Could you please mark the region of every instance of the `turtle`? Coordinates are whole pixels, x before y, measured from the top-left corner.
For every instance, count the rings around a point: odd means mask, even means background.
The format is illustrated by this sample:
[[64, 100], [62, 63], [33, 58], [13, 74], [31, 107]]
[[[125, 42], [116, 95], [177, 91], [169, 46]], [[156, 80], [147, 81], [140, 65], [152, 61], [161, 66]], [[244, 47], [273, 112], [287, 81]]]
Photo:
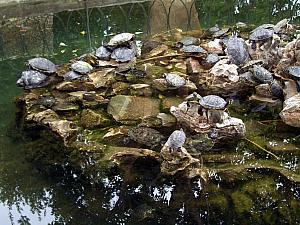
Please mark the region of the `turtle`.
[[199, 39], [194, 37], [188, 36], [186, 37], [185, 37], [178, 42], [179, 45], [184, 46], [194, 45], [198, 45], [200, 44]]
[[118, 34], [111, 38], [107, 45], [109, 46], [116, 47], [120, 45], [124, 45], [127, 44], [135, 38], [135, 35], [131, 33], [122, 33]]
[[185, 98], [186, 101], [197, 101], [197, 103], [200, 99], [201, 101], [202, 96], [196, 92], [194, 92], [186, 97]]
[[300, 66], [290, 66], [286, 68], [285, 67], [284, 72], [288, 75], [293, 79], [296, 80], [300, 80]]
[[69, 81], [77, 80], [81, 78], [82, 78], [82, 74], [80, 74], [72, 70], [63, 75], [64, 79], [64, 80]]
[[211, 109], [222, 110], [226, 107], [227, 103], [224, 99], [216, 95], [208, 95], [204, 97], [202, 97], [199, 101], [199, 103], [203, 108], [207, 109]]
[[280, 33], [284, 28], [288, 26], [288, 24], [289, 20], [285, 18], [285, 19], [282, 20], [277, 23], [274, 27], [274, 29], [273, 27], [275, 33]]
[[209, 32], [211, 33], [215, 33], [219, 31], [220, 31], [220, 29], [217, 23], [216, 25], [208, 29]]
[[71, 65], [71, 69], [76, 72], [80, 74], [88, 74], [93, 68], [90, 64], [84, 61], [77, 61]]
[[200, 99], [199, 103], [204, 109], [204, 111], [206, 115], [208, 123], [222, 123], [223, 121], [224, 114], [224, 110], [227, 104], [227, 102], [222, 98], [216, 95], [208, 95]]
[[48, 85], [48, 76], [38, 71], [32, 70], [22, 71], [21, 77], [16, 83], [18, 86], [23, 87], [26, 89], [30, 89], [43, 87]]
[[209, 53], [205, 59], [201, 61], [204, 66], [208, 69], [209, 69], [215, 65], [220, 59], [221, 58], [217, 55], [219, 54], [213, 53]]
[[121, 48], [117, 48], [112, 52], [111, 57], [113, 59], [118, 62], [125, 62], [130, 61], [134, 59], [136, 55], [136, 53], [133, 49], [126, 47], [119, 47]]
[[237, 65], [242, 65], [246, 63], [249, 59], [249, 54], [247, 46], [245, 42], [242, 38], [238, 38], [236, 33], [229, 38], [227, 45], [227, 53], [229, 57], [230, 62]]
[[166, 143], [166, 146], [167, 144], [169, 150], [171, 153], [176, 151], [179, 152], [180, 152], [182, 147], [184, 144], [186, 139], [186, 135], [182, 128], [180, 130], [176, 130], [172, 132], [172, 133], [169, 137]]
[[212, 36], [215, 38], [218, 38], [224, 36], [229, 32], [230, 28], [224, 28], [216, 32], [214, 32]]
[[56, 66], [54, 63], [49, 60], [45, 58], [39, 57], [35, 58], [33, 58], [29, 60], [28, 61], [28, 66], [33, 70], [35, 70], [41, 72], [45, 74], [51, 74], [56, 72], [57, 71]]
[[274, 79], [270, 84], [270, 92], [271, 92], [273, 97], [276, 98], [282, 98], [283, 94], [283, 89], [282, 87], [277, 80]]
[[253, 65], [253, 74], [254, 78], [260, 82], [261, 83], [271, 83], [274, 79], [271, 73], [272, 72], [270, 72], [266, 69], [261, 66], [255, 65]]
[[251, 43], [252, 41], [252, 46], [251, 44], [252, 49], [256, 49], [256, 43], [259, 42], [263, 42], [263, 43], [269, 40], [273, 40], [272, 39], [274, 32], [274, 31], [269, 29], [263, 28], [257, 28], [249, 35], [249, 39]]
[[97, 58], [101, 60], [105, 60], [109, 61], [111, 56], [111, 52], [108, 48], [104, 46], [101, 46], [97, 49], [96, 50], [95, 54]]
[[129, 138], [133, 140], [138, 143], [143, 144], [147, 146], [152, 147], [156, 146], [160, 144], [164, 138], [164, 136], [158, 131], [152, 128], [144, 127], [133, 127], [128, 130], [128, 134]]
[[165, 79], [169, 85], [173, 87], [178, 88], [185, 85], [186, 82], [185, 79], [178, 75], [179, 74], [173, 73], [165, 73], [164, 76], [165, 74]]
[[184, 46], [182, 47], [182, 51], [185, 53], [194, 53], [207, 54], [207, 51], [201, 47], [197, 45], [187, 45], [189, 46]]

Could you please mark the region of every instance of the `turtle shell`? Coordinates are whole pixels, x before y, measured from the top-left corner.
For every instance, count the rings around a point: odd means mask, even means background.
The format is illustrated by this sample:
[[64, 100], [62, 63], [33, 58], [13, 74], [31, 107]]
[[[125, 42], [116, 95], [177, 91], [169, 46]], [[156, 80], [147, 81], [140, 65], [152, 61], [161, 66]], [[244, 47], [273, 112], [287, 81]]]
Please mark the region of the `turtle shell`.
[[283, 91], [282, 87], [279, 83], [279, 82], [275, 80], [271, 83], [270, 88], [270, 90], [272, 94], [273, 97], [277, 98], [281, 98], [283, 95]]
[[39, 71], [43, 73], [49, 73], [49, 74], [57, 72], [56, 71], [56, 65], [52, 62], [49, 60], [45, 58], [40, 57], [36, 57], [38, 58], [35, 58], [28, 60], [28, 66], [34, 70], [35, 70]]
[[290, 66], [285, 69], [286, 73], [292, 77], [294, 79], [295, 79], [299, 80], [300, 78], [300, 66]]
[[178, 42], [181, 43], [185, 46], [193, 45], [197, 45], [199, 44], [199, 40], [198, 38], [187, 36], [189, 37], [184, 37], [183, 39]]
[[220, 30], [212, 34], [214, 35], [211, 35], [215, 38], [217, 38], [223, 36], [227, 34], [228, 31], [229, 33], [230, 28], [224, 28]]
[[95, 53], [96, 57], [101, 60], [110, 60], [111, 53], [108, 48], [104, 47], [106, 46], [102, 46], [98, 48]]
[[30, 89], [42, 87], [46, 86], [48, 84], [47, 79], [48, 81], [48, 77], [44, 74], [38, 71], [30, 70], [26, 71], [23, 71], [21, 77], [17, 82], [16, 84], [19, 86], [23, 87], [26, 89]]
[[168, 84], [174, 87], [177, 87], [178, 88], [184, 85], [185, 85], [186, 82], [184, 78], [183, 78], [177, 74], [173, 73], [167, 73], [166, 75], [165, 73], [165, 78]]
[[167, 141], [167, 144], [170, 148], [175, 149], [181, 148], [185, 142], [186, 138], [186, 136], [183, 130], [181, 129], [179, 130], [177, 130], [173, 131], [173, 132], [169, 137]]
[[71, 69], [76, 72], [82, 74], [88, 74], [93, 68], [89, 63], [82, 61], [78, 61], [76, 62], [71, 65]]
[[259, 28], [255, 29], [249, 36], [249, 39], [253, 41], [263, 41], [273, 37], [274, 30], [270, 30], [265, 28], [261, 28], [257, 29]]
[[235, 34], [234, 36], [230, 37], [228, 41], [227, 48], [227, 52], [229, 56], [230, 62], [237, 65], [245, 64], [249, 59], [249, 54], [247, 46], [245, 42], [242, 38], [238, 38]]
[[218, 96], [214, 95], [208, 95], [204, 97], [199, 101], [199, 102], [201, 106], [207, 109], [224, 109], [227, 103], [224, 99]]
[[82, 77], [82, 74], [80, 74], [74, 71], [70, 71], [68, 72], [65, 74], [64, 74], [63, 78], [64, 76], [64, 80], [69, 81], [71, 81], [79, 79]]
[[115, 49], [112, 54], [111, 57], [111, 58], [118, 62], [125, 62], [133, 60], [135, 57], [136, 53], [133, 49], [125, 47], [122, 47]]
[[186, 53], [199, 53], [206, 54], [207, 52], [206, 50], [199, 46], [195, 45], [187, 45], [189, 46], [184, 46], [182, 47], [182, 51]]
[[261, 82], [259, 83], [271, 83], [274, 79], [271, 73], [272, 72], [270, 72], [266, 69], [260, 66], [256, 65], [254, 65], [253, 68], [253, 76], [259, 81]]
[[116, 47], [116, 46], [125, 44], [134, 39], [135, 35], [131, 33], [122, 33], [118, 34], [111, 38], [108, 44], [109, 46], [113, 46]]

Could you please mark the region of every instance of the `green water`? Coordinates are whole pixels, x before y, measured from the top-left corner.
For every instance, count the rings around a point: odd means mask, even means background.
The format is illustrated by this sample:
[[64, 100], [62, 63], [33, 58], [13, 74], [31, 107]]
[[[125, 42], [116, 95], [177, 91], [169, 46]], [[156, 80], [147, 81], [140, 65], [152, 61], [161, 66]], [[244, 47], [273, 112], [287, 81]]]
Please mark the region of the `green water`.
[[[219, 191], [218, 197], [214, 196], [210, 198], [203, 193], [201, 199], [195, 198], [196, 192], [184, 194], [186, 190], [178, 183], [154, 181], [155, 174], [148, 174], [144, 171], [136, 175], [137, 183], [125, 185], [124, 178], [113, 172], [108, 178], [102, 178], [97, 186], [90, 184], [75, 171], [67, 165], [63, 168], [59, 167], [52, 173], [47, 175], [41, 172], [38, 167], [26, 161], [26, 147], [21, 135], [15, 129], [15, 117], [16, 109], [14, 103], [14, 98], [22, 93], [22, 89], [16, 88], [15, 83], [21, 71], [26, 68], [26, 60], [37, 55], [45, 56], [57, 64], [65, 63], [70, 59], [92, 50], [115, 33], [126, 31], [136, 33], [140, 38], [159, 27], [153, 21], [150, 13], [154, 8], [156, 2], [149, 1], [144, 3], [117, 5], [101, 8], [85, 8], [68, 12], [61, 4], [62, 11], [41, 15], [36, 17], [18, 18], [2, 18], [0, 28], [0, 72], [1, 77], [0, 88], [0, 195], [0, 224], [140, 224], [141, 212], [149, 212], [149, 224], [239, 224], [239, 221], [248, 221], [237, 217], [235, 221], [224, 212], [217, 213], [213, 211], [214, 204], [224, 204], [224, 208], [230, 212], [230, 208], [225, 207], [228, 203], [226, 190], [227, 184], [224, 184], [224, 191]], [[182, 4], [182, 14], [190, 12], [182, 18], [189, 21], [181, 21], [182, 29], [187, 29], [212, 26], [217, 23], [221, 25], [230, 24], [240, 21], [258, 24], [278, 21], [285, 17], [292, 18], [294, 23], [300, 23], [300, 4], [295, 1], [242, 1], [195, 1], [195, 5], [190, 5], [185, 8]], [[241, 198], [241, 210], [246, 210], [249, 206], [249, 202], [245, 195], [239, 195], [239, 187], [236, 187], [235, 196]], [[172, 17], [160, 17], [165, 28], [173, 28]], [[295, 199], [299, 199], [299, 190], [295, 187], [286, 194]], [[274, 191], [282, 182], [279, 178], [275, 178], [267, 183], [272, 186]], [[289, 206], [299, 212], [299, 202], [295, 201]], [[275, 223], [279, 221], [266, 218], [262, 224]], [[284, 202], [286, 197], [274, 195], [274, 199]], [[293, 218], [287, 216], [287, 221], [292, 225]], [[272, 206], [272, 200], [261, 198]], [[217, 182], [209, 187], [213, 189], [219, 184]], [[283, 206], [280, 216], [286, 215]], [[248, 193], [252, 193], [254, 188], [249, 187]], [[174, 201], [173, 195], [178, 197], [178, 201]], [[163, 1], [168, 5], [171, 1]], [[199, 188], [197, 181], [194, 186]], [[279, 7], [285, 10], [278, 11]], [[258, 174], [257, 180], [261, 179]]]

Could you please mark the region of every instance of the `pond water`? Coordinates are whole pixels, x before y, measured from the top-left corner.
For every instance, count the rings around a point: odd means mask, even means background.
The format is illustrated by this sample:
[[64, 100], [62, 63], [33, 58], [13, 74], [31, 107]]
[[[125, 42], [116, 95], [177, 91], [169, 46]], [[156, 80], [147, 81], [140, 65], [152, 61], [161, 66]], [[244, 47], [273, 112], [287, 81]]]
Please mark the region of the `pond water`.
[[[46, 173], [26, 160], [26, 146], [22, 136], [17, 131], [15, 121], [16, 108], [13, 99], [23, 92], [14, 84], [25, 66], [26, 60], [38, 55], [47, 57], [57, 64], [62, 64], [75, 57], [91, 51], [114, 34], [121, 32], [131, 32], [136, 34], [138, 38], [176, 28], [187, 30], [201, 27], [206, 28], [216, 24], [223, 25], [233, 24], [240, 21], [252, 24], [275, 23], [283, 18], [290, 18], [293, 23], [300, 24], [300, 2], [296, 0], [272, 0], [225, 1], [221, 0], [201, 1], [180, 0], [150, 1], [88, 1], [55, 1], [51, 4], [43, 1], [13, 5], [5, 5], [0, 8], [1, 21], [0, 30], [0, 69], [1, 77], [0, 88], [1, 92], [0, 101], [0, 224], [141, 224], [142, 218], [148, 218], [148, 224], [252, 224], [247, 219], [247, 214], [242, 212], [247, 206], [248, 199], [241, 199], [241, 213], [244, 217], [230, 215], [232, 202], [227, 202], [226, 197], [232, 184], [224, 184], [216, 178], [207, 193], [213, 190], [218, 194], [210, 198], [205, 192], [201, 193], [202, 185], [200, 181], [196, 181], [190, 189], [195, 190], [190, 193], [177, 181], [153, 181], [155, 173], [149, 174], [142, 170], [129, 177], [121, 177], [116, 170], [112, 172], [109, 177], [100, 177], [99, 185], [91, 185], [67, 164], [63, 170], [60, 166], [54, 173]], [[236, 198], [240, 198], [238, 192], [246, 189], [251, 196], [258, 187], [263, 192], [265, 186], [274, 186], [273, 190], [279, 190], [279, 193], [260, 194], [263, 207], [254, 209], [254, 214], [260, 210], [267, 210], [271, 216], [262, 220], [261, 224], [300, 223], [299, 186], [283, 186], [284, 180], [279, 175], [260, 184], [261, 177], [258, 173], [253, 175], [255, 182], [250, 186], [235, 187]], [[293, 171], [298, 170], [298, 158], [293, 158], [294, 162], [284, 165]], [[272, 217], [273, 207], [283, 209], [275, 211], [282, 217], [287, 216], [284, 220]], [[224, 211], [214, 212], [215, 204], [224, 204]], [[275, 201], [281, 201], [281, 205], [275, 205]], [[140, 182], [132, 182], [133, 177]], [[219, 185], [224, 188], [218, 191]], [[289, 205], [284, 207], [287, 200]], [[294, 212], [287, 212], [287, 208]], [[298, 218], [293, 217], [298, 214]]]

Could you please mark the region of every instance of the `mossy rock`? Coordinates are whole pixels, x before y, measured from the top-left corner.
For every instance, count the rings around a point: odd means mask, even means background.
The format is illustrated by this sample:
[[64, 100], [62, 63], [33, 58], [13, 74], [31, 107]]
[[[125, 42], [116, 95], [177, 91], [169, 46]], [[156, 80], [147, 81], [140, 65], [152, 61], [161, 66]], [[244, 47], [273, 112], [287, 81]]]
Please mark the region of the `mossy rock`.
[[253, 206], [253, 202], [251, 198], [246, 194], [240, 191], [236, 191], [232, 193], [231, 196], [233, 203], [235, 211], [239, 216], [243, 217], [243, 215], [247, 214], [251, 214], [251, 211]]
[[95, 111], [90, 109], [84, 109], [81, 114], [81, 125], [85, 128], [104, 127], [108, 126], [111, 124], [111, 120], [110, 119], [103, 111], [99, 110]]

